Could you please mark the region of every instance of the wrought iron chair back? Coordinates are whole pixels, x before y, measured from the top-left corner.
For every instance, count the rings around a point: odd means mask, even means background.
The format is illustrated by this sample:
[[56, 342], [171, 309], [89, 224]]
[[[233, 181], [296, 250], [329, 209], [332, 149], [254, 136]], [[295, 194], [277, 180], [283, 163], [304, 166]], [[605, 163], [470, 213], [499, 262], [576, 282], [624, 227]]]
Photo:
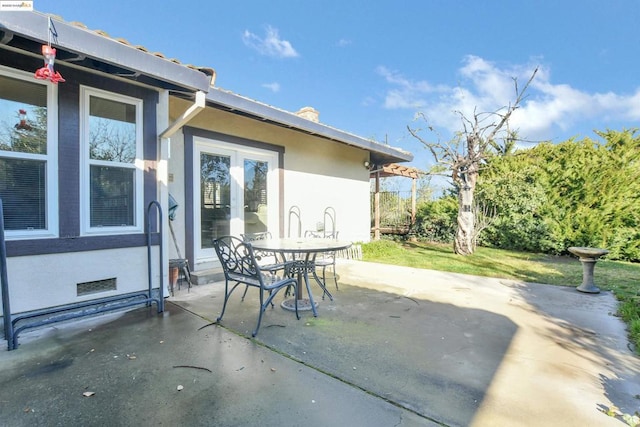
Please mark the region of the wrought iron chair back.
[[336, 210], [332, 207], [327, 207], [324, 211], [323, 218], [323, 222], [324, 226], [323, 227], [324, 237], [329, 238], [338, 239], [338, 233], [336, 230]]
[[[294, 205], [290, 207], [288, 215], [288, 232], [287, 237], [298, 237], [302, 237], [302, 231], [301, 212], [299, 207]], [[292, 217], [294, 217], [296, 221], [297, 227], [297, 236], [292, 236], [291, 233], [292, 221]]]
[[[279, 277], [261, 268], [257, 261], [251, 244], [233, 236], [224, 236], [214, 240], [214, 248], [222, 266], [225, 278], [225, 297], [221, 313], [217, 320], [221, 321], [225, 313], [228, 301], [234, 290], [241, 284], [259, 289], [260, 309], [256, 326], [252, 334], [254, 338], [258, 332], [265, 309], [269, 306], [279, 290], [290, 287], [296, 288], [296, 279], [292, 277]], [[296, 295], [296, 304], [295, 309], [296, 315], [299, 319]]]
[[[258, 250], [254, 248], [254, 255], [261, 269], [261, 270], [270, 272], [273, 275], [281, 274], [284, 275], [288, 274], [287, 269], [290, 264], [287, 261], [283, 255], [270, 251]], [[242, 240], [246, 242], [253, 242], [259, 240], [266, 240], [272, 238], [271, 233], [267, 231], [262, 232], [241, 234]], [[242, 298], [243, 300], [245, 298], [248, 288], [248, 286], [244, 292]]]
[[[338, 239], [338, 232], [336, 229], [336, 213], [334, 207], [328, 207], [324, 210], [323, 217], [323, 222], [318, 224], [318, 230], [309, 230], [305, 232], [305, 237], [310, 238], [317, 238]], [[326, 269], [330, 267], [336, 289], [339, 289], [336, 268], [336, 251], [329, 251], [318, 254], [315, 259], [315, 266], [321, 269], [322, 275], [323, 291], [324, 289], [323, 298], [326, 293], [331, 297], [330, 293], [326, 289]]]
[[[271, 232], [267, 231], [262, 232], [241, 234], [242, 240], [246, 242], [251, 242], [259, 240], [267, 240], [272, 238]], [[267, 259], [271, 259], [277, 262], [277, 258], [275, 253], [266, 251], [258, 250], [254, 250], [254, 254], [256, 258], [259, 262]]]

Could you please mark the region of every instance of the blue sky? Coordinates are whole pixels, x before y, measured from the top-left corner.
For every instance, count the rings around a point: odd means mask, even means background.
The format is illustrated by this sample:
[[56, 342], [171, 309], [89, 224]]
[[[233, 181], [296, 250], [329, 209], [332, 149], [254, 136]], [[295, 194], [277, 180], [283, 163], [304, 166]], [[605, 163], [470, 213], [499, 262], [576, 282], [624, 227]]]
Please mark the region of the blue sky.
[[410, 164], [425, 170], [431, 161], [426, 149], [408, 134], [407, 125], [418, 126], [414, 119], [418, 111], [425, 114], [438, 134], [424, 134], [429, 139], [447, 139], [462, 126], [455, 110], [471, 115], [473, 111], [495, 111], [514, 100], [514, 76], [523, 85], [535, 67], [540, 69], [520, 110], [513, 117], [512, 127], [525, 139], [561, 141], [571, 138], [596, 137], [594, 130], [633, 128], [640, 125], [640, 2], [636, 0], [530, 0], [461, 1], [430, 0], [324, 1], [156, 0], [100, 1], [74, 0], [34, 0], [36, 10], [61, 16], [65, 21], [80, 21], [90, 29], [99, 29], [188, 64], [216, 68], [216, 86], [291, 112], [310, 105], [319, 111], [321, 123], [413, 152], [415, 160]]

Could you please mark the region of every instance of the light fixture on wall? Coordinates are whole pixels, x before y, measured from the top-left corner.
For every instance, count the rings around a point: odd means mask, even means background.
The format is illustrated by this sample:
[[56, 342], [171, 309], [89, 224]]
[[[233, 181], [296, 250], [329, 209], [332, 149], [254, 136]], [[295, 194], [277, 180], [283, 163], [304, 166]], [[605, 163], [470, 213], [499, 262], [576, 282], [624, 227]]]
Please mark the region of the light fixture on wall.
[[366, 169], [370, 169], [370, 162], [365, 160], [363, 164], [363, 165]]

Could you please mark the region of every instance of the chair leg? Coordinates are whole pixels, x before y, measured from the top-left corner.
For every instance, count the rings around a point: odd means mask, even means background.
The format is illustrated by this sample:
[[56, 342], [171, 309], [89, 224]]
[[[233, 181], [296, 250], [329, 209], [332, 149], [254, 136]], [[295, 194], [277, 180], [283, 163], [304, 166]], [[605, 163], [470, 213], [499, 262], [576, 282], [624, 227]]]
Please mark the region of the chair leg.
[[272, 300], [273, 300], [272, 295], [273, 291], [269, 291], [270, 298], [269, 296], [269, 298], [270, 304], [272, 308], [272, 309], [276, 307], [275, 306]]
[[337, 291], [338, 290], [339, 290], [337, 278], [336, 268], [335, 264], [335, 260], [334, 263], [332, 265], [332, 270], [335, 286]]
[[229, 283], [225, 282], [225, 298], [223, 303], [223, 307], [221, 313], [217, 319], [216, 320], [217, 322], [221, 321], [226, 309], [227, 302], [230, 296], [230, 295], [233, 291], [238, 285], [237, 283], [231, 290], [230, 292], [228, 289], [228, 284]]
[[188, 289], [190, 289], [192, 286], [192, 282], [190, 269], [188, 263], [189, 262], [186, 262], [183, 268], [183, 273], [187, 281], [188, 285]]
[[[246, 295], [249, 288], [248, 284], [245, 288], [244, 292], [242, 296], [241, 301], [244, 301]], [[273, 302], [272, 305], [273, 307]]]
[[[326, 270], [327, 266], [325, 264], [322, 268], [322, 281], [325, 286], [324, 287], [326, 288]], [[323, 301], [324, 299], [324, 298], [327, 293], [327, 291], [325, 290], [323, 294]]]
[[324, 268], [326, 267], [323, 267], [323, 279], [320, 279], [320, 278], [315, 270], [312, 273], [314, 278], [323, 291], [322, 299], [324, 300], [325, 295], [327, 295], [331, 301], [333, 301], [333, 297], [331, 293], [327, 290], [324, 279]]
[[[329, 266], [330, 265], [324, 265], [322, 269], [322, 280], [326, 289], [327, 284], [326, 277], [326, 271]], [[337, 290], [338, 288], [337, 281], [335, 275], [335, 267], [333, 267], [333, 276], [336, 287]], [[330, 293], [325, 289], [325, 293], [332, 299], [332, 297]], [[324, 293], [323, 295], [323, 300], [324, 298]]]
[[[252, 333], [252, 337], [256, 336], [260, 327], [261, 322], [264, 312], [269, 305], [271, 305], [273, 309], [274, 305], [272, 301], [277, 293], [277, 290], [275, 293], [270, 289], [269, 294], [266, 301], [264, 301], [264, 291], [260, 288], [260, 310], [256, 327]], [[297, 312], [297, 299], [296, 302], [296, 315], [298, 315]]]
[[[244, 292], [242, 297], [242, 301], [244, 301], [244, 299], [248, 290], [249, 286], [247, 285]], [[273, 276], [275, 276], [275, 271], [269, 271], [269, 273]], [[272, 307], [275, 307], [273, 303], [273, 302], [271, 303]], [[270, 292], [271, 294], [271, 291]]]
[[[315, 318], [316, 317], [318, 316], [317, 312], [313, 298], [312, 292], [310, 286], [308, 274], [309, 273], [305, 270], [304, 274], [304, 278], [307, 290], [307, 293], [309, 297], [309, 301]], [[313, 270], [313, 275], [316, 280], [320, 280], [317, 278], [317, 274]], [[297, 294], [296, 296], [296, 304], [297, 302]]]
[[256, 336], [260, 327], [260, 326], [264, 311], [265, 311], [266, 307], [270, 302], [271, 298], [268, 298], [266, 304], [265, 304], [263, 300], [264, 298], [263, 291], [264, 290], [260, 289], [260, 309], [256, 326], [253, 332], [252, 333], [252, 337]]

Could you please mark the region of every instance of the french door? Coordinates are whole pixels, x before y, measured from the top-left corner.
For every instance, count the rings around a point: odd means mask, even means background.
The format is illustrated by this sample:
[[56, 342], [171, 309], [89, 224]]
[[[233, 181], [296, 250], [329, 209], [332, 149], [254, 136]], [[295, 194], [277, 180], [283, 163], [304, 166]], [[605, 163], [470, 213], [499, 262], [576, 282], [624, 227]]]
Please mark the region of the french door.
[[279, 223], [277, 170], [278, 154], [274, 152], [212, 140], [195, 138], [194, 143], [194, 201], [195, 225], [194, 236], [196, 263], [217, 261], [212, 241], [220, 236], [231, 235], [239, 237], [244, 233], [271, 231], [276, 237]]

